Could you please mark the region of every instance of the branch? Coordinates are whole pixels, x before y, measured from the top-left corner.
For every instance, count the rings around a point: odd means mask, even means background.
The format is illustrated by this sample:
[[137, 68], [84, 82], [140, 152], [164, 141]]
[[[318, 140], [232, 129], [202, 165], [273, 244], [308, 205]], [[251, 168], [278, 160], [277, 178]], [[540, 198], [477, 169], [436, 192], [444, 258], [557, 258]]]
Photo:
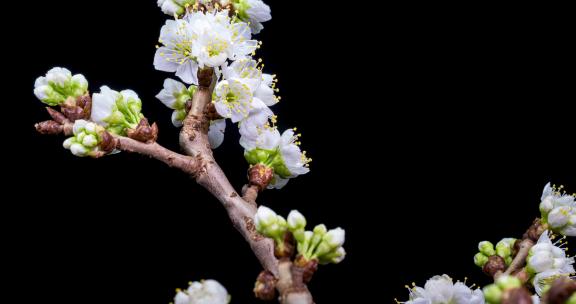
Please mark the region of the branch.
[[249, 244], [264, 269], [269, 271], [278, 277], [278, 262], [274, 255], [274, 248], [273, 241], [263, 237], [257, 233], [253, 221], [254, 216], [257, 210], [255, 204], [247, 202], [236, 192], [215, 160], [208, 139], [209, 120], [204, 113], [207, 106], [211, 101], [211, 84], [213, 70], [208, 69], [199, 72], [200, 85], [193, 98], [191, 108], [184, 122], [180, 135], [180, 144], [186, 154], [196, 157], [200, 163], [200, 168], [195, 180], [214, 195], [226, 209], [235, 228], [239, 231]]
[[526, 272], [521, 270], [526, 264], [526, 260], [529, 254], [530, 250], [536, 243], [543, 232], [548, 228], [547, 224], [543, 224], [539, 218], [536, 218], [528, 229], [523, 235], [522, 240], [518, 240], [517, 247], [517, 252], [514, 258], [508, 267], [504, 272], [500, 271], [496, 272], [494, 276], [494, 280], [495, 280], [502, 275], [514, 275], [521, 279], [524, 283], [528, 279]]

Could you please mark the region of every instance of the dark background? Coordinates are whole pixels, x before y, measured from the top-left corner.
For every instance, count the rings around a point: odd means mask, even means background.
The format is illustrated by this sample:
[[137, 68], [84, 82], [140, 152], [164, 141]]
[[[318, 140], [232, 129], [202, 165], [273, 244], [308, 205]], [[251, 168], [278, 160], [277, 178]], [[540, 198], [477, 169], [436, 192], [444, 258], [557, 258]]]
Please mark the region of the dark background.
[[[317, 303], [391, 303], [393, 298], [406, 299], [404, 285], [413, 281], [421, 284], [432, 275], [445, 273], [483, 285], [488, 282], [472, 262], [478, 241], [521, 235], [537, 214], [541, 190], [548, 181], [566, 186], [569, 191], [576, 192], [574, 134], [574, 70], [571, 23], [561, 7], [446, 6], [411, 4], [404, 6], [373, 7], [371, 3], [302, 2], [269, 0], [273, 17], [259, 37], [264, 43], [259, 55], [264, 59], [266, 71], [277, 74], [283, 102], [273, 108], [280, 118], [280, 128], [296, 126], [303, 132], [303, 145], [314, 160], [311, 173], [290, 182], [284, 190], [264, 192], [258, 201], [285, 215], [293, 208], [304, 212], [310, 224], [325, 223], [330, 228], [341, 226], [346, 229], [348, 258], [341, 264], [321, 267], [310, 286]], [[49, 118], [32, 93], [34, 80], [56, 65], [86, 75], [92, 92], [104, 84], [118, 90], [132, 88], [143, 98], [145, 116], [160, 125], [160, 143], [177, 151], [177, 130], [170, 124], [170, 111], [154, 98], [168, 74], [154, 70], [152, 63], [160, 28], [166, 19], [152, 0], [103, 0], [96, 2], [60, 1], [37, 1], [27, 7], [5, 8], [20, 21], [5, 21], [4, 92], [13, 93], [4, 100], [4, 162], [7, 194], [2, 207], [3, 237], [11, 289], [24, 300], [39, 297], [48, 302], [73, 303], [170, 303], [176, 287], [185, 287], [188, 281], [211, 277], [225, 284], [235, 303], [254, 303], [251, 290], [260, 267], [241, 237], [232, 229], [220, 204], [186, 176], [154, 160], [125, 153], [97, 160], [76, 158], [61, 147], [63, 138], [36, 135], [32, 124]], [[234, 130], [229, 124], [226, 142], [215, 155], [238, 190], [245, 181], [246, 165]]]

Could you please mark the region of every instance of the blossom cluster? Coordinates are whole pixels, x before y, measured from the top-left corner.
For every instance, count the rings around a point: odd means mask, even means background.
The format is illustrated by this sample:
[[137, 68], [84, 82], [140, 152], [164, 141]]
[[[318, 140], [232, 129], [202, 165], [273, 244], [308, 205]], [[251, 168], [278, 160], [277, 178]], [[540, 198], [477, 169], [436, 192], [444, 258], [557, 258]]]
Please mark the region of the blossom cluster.
[[177, 289], [177, 293], [174, 299], [174, 304], [226, 304], [230, 302], [230, 297], [225, 287], [215, 280], [204, 280], [199, 282], [190, 282], [189, 287], [185, 290]]
[[198, 72], [204, 69], [213, 69], [214, 73], [212, 103], [217, 116], [211, 120], [209, 131], [209, 139], [212, 148], [217, 148], [223, 142], [227, 119], [237, 125], [240, 135], [240, 144], [245, 150], [245, 157], [250, 165], [263, 165], [274, 170], [274, 177], [266, 187], [271, 188], [281, 188], [291, 179], [308, 172], [311, 159], [300, 148], [299, 134], [295, 134], [295, 129], [288, 129], [281, 134], [275, 124], [277, 119], [270, 107], [279, 102], [280, 98], [277, 94], [275, 75], [264, 73], [261, 60], [255, 60], [252, 56], [261, 43], [252, 38], [252, 34], [258, 32], [262, 27], [260, 23], [271, 19], [269, 7], [259, 0], [219, 1], [189, 1], [165, 0], [158, 3], [165, 13], [175, 16], [175, 20], [168, 20], [162, 28], [159, 41], [162, 45], [158, 47], [154, 60], [154, 66], [159, 70], [174, 73], [182, 82], [172, 79], [166, 79], [162, 90], [156, 97], [174, 111], [172, 115], [172, 122], [177, 127], [181, 127], [187, 114], [186, 103], [191, 100], [199, 85]]
[[63, 103], [69, 98], [75, 98], [87, 94], [88, 90], [88, 83], [85, 77], [80, 74], [73, 75], [68, 69], [56, 67], [47, 72], [46, 76], [39, 77], [35, 82], [35, 86], [34, 93], [37, 98], [44, 103], [51, 106], [61, 105]]
[[561, 192], [562, 188], [557, 189], [549, 183], [545, 187], [541, 198], [540, 209], [542, 220], [549, 225], [550, 229], [557, 233], [568, 236], [576, 236], [576, 204], [574, 195], [570, 195]]
[[300, 256], [306, 260], [318, 260], [319, 264], [339, 263], [345, 258], [346, 253], [343, 247], [345, 239], [345, 231], [341, 228], [337, 228], [328, 230], [323, 223], [314, 227], [313, 231], [305, 231], [307, 222], [305, 217], [301, 213], [296, 210], [292, 210], [289, 214], [287, 220], [269, 208], [264, 206], [260, 206], [255, 216], [254, 222], [256, 228], [259, 233], [274, 240], [277, 246], [284, 247], [284, 237], [287, 232], [292, 233], [297, 244], [297, 251]]

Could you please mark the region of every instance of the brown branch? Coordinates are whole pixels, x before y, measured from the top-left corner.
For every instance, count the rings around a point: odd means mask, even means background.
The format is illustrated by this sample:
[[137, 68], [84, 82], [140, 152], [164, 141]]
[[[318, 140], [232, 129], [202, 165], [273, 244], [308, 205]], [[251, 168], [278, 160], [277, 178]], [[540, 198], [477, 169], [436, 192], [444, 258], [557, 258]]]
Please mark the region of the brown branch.
[[295, 265], [290, 260], [284, 259], [279, 262], [279, 279], [276, 286], [280, 294], [280, 302], [283, 304], [309, 304], [314, 303], [311, 295], [306, 285], [303, 280], [304, 273], [304, 269]]
[[547, 224], [543, 224], [539, 218], [536, 218], [531, 225], [523, 235], [522, 240], [518, 240], [515, 246], [517, 250], [516, 254], [514, 258], [508, 267], [504, 272], [497, 272], [494, 276], [495, 280], [502, 275], [514, 275], [520, 278], [524, 283], [526, 280], [526, 273], [521, 269], [526, 265], [527, 261], [526, 260], [529, 254], [530, 250], [535, 244], [538, 240], [542, 233], [548, 228]]

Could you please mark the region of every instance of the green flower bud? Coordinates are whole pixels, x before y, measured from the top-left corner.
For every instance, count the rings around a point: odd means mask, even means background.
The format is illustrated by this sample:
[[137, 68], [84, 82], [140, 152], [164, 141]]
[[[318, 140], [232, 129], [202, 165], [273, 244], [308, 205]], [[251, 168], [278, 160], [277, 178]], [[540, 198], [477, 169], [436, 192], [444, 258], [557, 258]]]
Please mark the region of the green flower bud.
[[513, 276], [501, 275], [496, 281], [496, 285], [501, 288], [499, 289], [506, 290], [521, 287], [522, 285], [521, 280]]
[[478, 248], [480, 252], [487, 256], [491, 256], [497, 253], [495, 251], [494, 249], [494, 245], [491, 242], [487, 241], [483, 241], [479, 243]]
[[94, 123], [83, 120], [76, 120], [73, 127], [73, 132], [74, 136], [67, 139], [63, 142], [63, 147], [70, 150], [75, 155], [80, 157], [89, 156], [100, 156], [111, 151], [101, 151], [99, 145], [102, 140], [102, 133], [105, 132], [104, 128]]
[[496, 246], [496, 253], [500, 256], [505, 259], [511, 255], [512, 251], [512, 249], [516, 240], [517, 239], [511, 238], [505, 238], [498, 242]]
[[40, 77], [36, 80], [34, 92], [37, 98], [43, 102], [51, 106], [59, 105], [65, 102], [67, 98], [71, 97], [71, 98], [75, 99], [80, 96], [87, 94], [88, 84], [84, 76], [80, 74], [74, 75], [68, 70], [64, 68], [53, 68], [45, 75], [47, 76]]
[[289, 230], [293, 232], [298, 230], [302, 230], [305, 228], [306, 224], [306, 219], [301, 213], [296, 210], [292, 210], [288, 216], [288, 226]]
[[486, 302], [492, 304], [499, 304], [501, 301], [502, 294], [502, 290], [496, 285], [495, 284], [491, 284], [485, 287], [484, 287], [483, 291]]
[[477, 266], [482, 268], [488, 261], [489, 259], [487, 256], [480, 252], [474, 256], [474, 262]]
[[505, 262], [508, 267], [512, 262], [513, 260], [513, 257], [511, 256], [509, 256], [505, 258]]

